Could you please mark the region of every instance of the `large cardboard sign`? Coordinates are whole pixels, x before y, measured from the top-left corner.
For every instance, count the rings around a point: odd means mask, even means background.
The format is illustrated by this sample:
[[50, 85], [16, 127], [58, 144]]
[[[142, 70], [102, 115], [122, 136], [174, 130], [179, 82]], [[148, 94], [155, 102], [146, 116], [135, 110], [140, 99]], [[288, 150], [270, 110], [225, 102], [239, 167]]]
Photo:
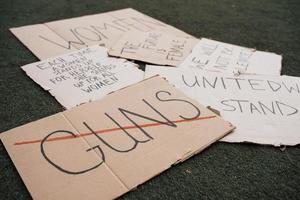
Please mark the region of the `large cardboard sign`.
[[156, 76], [113, 93], [100, 100], [94, 101], [11, 130], [1, 134], [1, 139], [24, 182], [34, 199], [109, 199], [116, 198], [172, 166], [174, 164], [182, 161], [199, 152], [234, 129], [230, 123], [223, 120], [217, 115], [182, 93], [171, 85], [163, 78]]
[[141, 13], [131, 8], [124, 9], [98, 14], [90, 15], [79, 17], [32, 25], [19, 27], [10, 29], [15, 36], [41, 60], [56, 56], [93, 45], [100, 45], [109, 48], [120, 36], [128, 31], [134, 30], [140, 32], [147, 32], [155, 30], [172, 33], [183, 36], [189, 36], [189, 35], [178, 29]]

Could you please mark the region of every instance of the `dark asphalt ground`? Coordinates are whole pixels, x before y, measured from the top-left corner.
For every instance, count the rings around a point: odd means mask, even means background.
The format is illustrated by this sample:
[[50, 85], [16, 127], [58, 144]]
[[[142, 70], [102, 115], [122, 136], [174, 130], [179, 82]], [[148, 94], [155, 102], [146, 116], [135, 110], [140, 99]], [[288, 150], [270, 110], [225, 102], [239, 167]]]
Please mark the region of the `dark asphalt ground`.
[[[170, 0], [166, 1], [160, 0], [145, 1], [139, 0], [106, 1], [78, 0], [73, 1], [67, 0], [49, 1], [45, 0], [0, 0], [0, 114], [0, 132], [10, 129], [58, 112], [63, 110], [59, 103], [50, 95], [25, 75], [20, 66], [39, 60], [9, 32], [8, 28], [104, 12], [129, 7], [133, 8], [185, 31], [197, 37], [206, 37], [225, 42], [274, 52], [283, 55], [283, 67], [282, 74], [300, 76], [300, 0], [273, 0], [251, 1], [225, 0], [191, 1]], [[250, 144], [232, 144], [219, 142], [213, 145], [203, 152], [183, 163], [175, 166], [153, 179], [140, 186], [135, 190], [124, 195], [121, 199], [300, 199], [300, 146], [281, 148], [269, 146]], [[2, 144], [0, 142], [0, 199], [30, 199], [30, 196]]]

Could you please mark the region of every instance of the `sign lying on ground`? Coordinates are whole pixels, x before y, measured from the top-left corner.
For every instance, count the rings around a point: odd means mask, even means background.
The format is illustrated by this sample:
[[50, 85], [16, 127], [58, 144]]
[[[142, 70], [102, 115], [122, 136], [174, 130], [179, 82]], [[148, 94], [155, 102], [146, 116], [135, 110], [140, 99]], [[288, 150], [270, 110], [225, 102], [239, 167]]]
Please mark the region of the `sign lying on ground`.
[[131, 8], [119, 10], [104, 13], [85, 16], [33, 25], [19, 27], [10, 29], [15, 36], [41, 60], [52, 57], [72, 51], [94, 45], [100, 45], [109, 48], [120, 36], [128, 31], [133, 30], [141, 32], [148, 32], [154, 30], [168, 32], [183, 36], [189, 36], [189, 35], [180, 30], [141, 13]]
[[144, 32], [130, 31], [124, 34], [121, 37], [110, 49], [108, 54], [119, 57], [142, 61], [155, 64], [177, 66], [191, 53], [193, 46], [200, 40], [193, 38], [189, 37], [185, 37], [174, 35], [169, 33], [165, 33], [156, 31], [148, 32]]
[[257, 74], [276, 75], [280, 75], [281, 69], [281, 64], [282, 56], [272, 53], [260, 51], [253, 49], [243, 47], [202, 38], [199, 42], [194, 48], [192, 52], [184, 61], [184, 62], [179, 66], [183, 68], [187, 67], [196, 69], [200, 69], [213, 72], [220, 72], [233, 74]]
[[237, 127], [235, 131], [222, 139], [223, 141], [232, 142], [249, 142], [263, 144], [268, 144], [277, 146], [282, 145], [295, 145], [300, 143], [300, 136], [299, 132], [300, 128], [300, 78], [296, 77], [282, 76], [250, 75], [233, 76], [220, 73], [208, 72], [190, 69], [170, 68], [155, 66], [146, 66], [145, 78], [151, 76], [158, 74], [164, 77], [187, 95], [197, 100], [207, 106], [210, 106], [220, 111], [222, 117], [231, 122]]
[[1, 134], [1, 139], [24, 182], [34, 199], [111, 199], [119, 196], [134, 188], [177, 163], [182, 161], [199, 152], [235, 128], [229, 123], [223, 120], [217, 115], [177, 90], [164, 79], [157, 76], [112, 93], [100, 100], [88, 103], [66, 111], [16, 128]]
[[139, 70], [134, 63], [128, 62], [124, 59], [117, 59], [108, 57], [106, 48], [97, 46], [93, 46], [59, 56], [23, 66], [22, 69], [36, 82], [44, 89], [49, 91], [58, 101], [63, 106], [68, 109], [87, 102], [98, 99], [109, 93], [142, 80], [144, 75], [143, 71]]

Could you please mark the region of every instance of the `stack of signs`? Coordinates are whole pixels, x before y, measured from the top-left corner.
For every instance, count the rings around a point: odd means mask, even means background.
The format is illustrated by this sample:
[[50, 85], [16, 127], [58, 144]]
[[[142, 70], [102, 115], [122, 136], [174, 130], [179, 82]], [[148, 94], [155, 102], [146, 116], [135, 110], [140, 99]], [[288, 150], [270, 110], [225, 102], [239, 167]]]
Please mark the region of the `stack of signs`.
[[189, 98], [169, 84], [163, 78], [156, 76], [108, 95], [101, 100], [91, 102], [11, 130], [2, 134], [2, 141], [24, 182], [34, 199], [110, 199], [115, 198], [129, 191], [177, 163], [182, 161], [199, 152], [234, 129], [232, 125], [195, 101]]
[[[284, 76], [280, 76], [282, 56], [206, 39], [198, 39], [178, 29], [129, 8], [110, 12], [9, 29], [42, 61], [21, 67], [32, 79], [57, 99], [59, 103], [69, 110], [11, 130], [1, 134], [1, 139], [31, 194], [34, 199], [110, 199], [118, 197], [173, 165], [186, 159], [218, 140], [230, 142], [250, 142], [275, 145], [295, 145], [300, 143], [299, 126], [300, 93], [299, 78]], [[138, 69], [137, 65], [122, 58], [142, 61], [153, 64], [174, 66], [173, 67], [147, 66], [144, 80], [144, 73]], [[227, 136], [235, 127], [201, 104], [219, 110], [222, 117], [237, 126], [236, 130]], [[181, 93], [166, 81], [168, 81], [186, 94]]]

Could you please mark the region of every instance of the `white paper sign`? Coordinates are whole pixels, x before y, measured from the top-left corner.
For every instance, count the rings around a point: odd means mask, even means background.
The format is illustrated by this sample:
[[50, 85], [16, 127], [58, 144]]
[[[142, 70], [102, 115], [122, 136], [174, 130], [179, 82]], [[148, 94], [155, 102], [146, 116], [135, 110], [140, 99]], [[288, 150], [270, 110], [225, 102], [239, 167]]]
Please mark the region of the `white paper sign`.
[[94, 46], [76, 51], [60, 56], [23, 66], [22, 69], [36, 82], [51, 93], [64, 107], [68, 109], [83, 103], [98, 99], [111, 92], [140, 81], [143, 79], [143, 72], [137, 68], [135, 64], [128, 62], [124, 59], [117, 59], [108, 57], [106, 48], [97, 46]]
[[295, 145], [300, 143], [300, 78], [296, 77], [282, 76], [250, 75], [242, 75], [238, 77], [221, 73], [205, 72], [201, 70], [173, 68], [146, 65], [145, 77], [149, 77], [158, 74], [164, 77], [187, 95], [197, 100], [206, 106], [210, 106], [220, 111], [222, 117], [230, 122], [237, 127], [235, 131], [222, 139], [222, 141], [231, 142], [249, 142], [263, 144], [270, 144], [275, 146], [284, 145]]
[[192, 53], [181, 63], [179, 67], [188, 67], [196, 69], [200, 69], [213, 72], [218, 72], [240, 74], [257, 74], [276, 75], [280, 75], [281, 69], [281, 64], [282, 56], [272, 53], [260, 51], [253, 49], [243, 47], [202, 38], [199, 42], [193, 49]]

